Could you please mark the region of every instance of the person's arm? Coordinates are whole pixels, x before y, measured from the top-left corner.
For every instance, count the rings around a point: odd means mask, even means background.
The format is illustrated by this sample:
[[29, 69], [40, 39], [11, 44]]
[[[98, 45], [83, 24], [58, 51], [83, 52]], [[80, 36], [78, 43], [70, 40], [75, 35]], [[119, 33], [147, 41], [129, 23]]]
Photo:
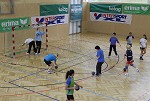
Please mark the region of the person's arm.
[[126, 42], [128, 40], [129, 36], [127, 36], [126, 38]]
[[97, 61], [100, 57], [100, 53], [98, 52], [96, 56], [97, 56]]
[[78, 86], [82, 88], [84, 87], [80, 85], [75, 82], [75, 86], [76, 85]]
[[134, 39], [135, 38], [132, 34], [132, 38]]
[[121, 46], [121, 45], [118, 39], [116, 38], [117, 39], [117, 43]]
[[65, 90], [74, 90], [76, 88], [74, 87], [69, 87], [71, 83], [71, 80], [69, 78], [66, 82]]
[[74, 87], [69, 87], [67, 84], [65, 87], [65, 90], [74, 90], [76, 88]]
[[24, 43], [21, 45], [24, 46], [26, 44]]

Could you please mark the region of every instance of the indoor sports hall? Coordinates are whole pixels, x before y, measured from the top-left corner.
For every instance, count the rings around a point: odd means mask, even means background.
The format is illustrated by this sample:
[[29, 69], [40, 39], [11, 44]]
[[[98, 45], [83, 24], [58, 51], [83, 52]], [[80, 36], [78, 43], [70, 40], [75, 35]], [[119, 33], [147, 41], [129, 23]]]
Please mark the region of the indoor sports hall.
[[[149, 71], [150, 61], [150, 49], [149, 45], [150, 31], [149, 24], [150, 26], [150, 0], [0, 0], [0, 101], [150, 101], [150, 75]], [[48, 57], [53, 56], [54, 59], [49, 59]]]

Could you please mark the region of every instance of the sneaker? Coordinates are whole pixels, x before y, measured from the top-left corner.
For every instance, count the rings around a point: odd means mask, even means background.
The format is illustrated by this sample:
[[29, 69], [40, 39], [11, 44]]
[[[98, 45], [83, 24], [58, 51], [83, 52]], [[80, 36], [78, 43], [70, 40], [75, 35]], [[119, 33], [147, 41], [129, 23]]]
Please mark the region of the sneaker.
[[37, 53], [40, 55], [42, 53]]
[[125, 76], [129, 76], [129, 73], [125, 73]]
[[39, 53], [34, 53], [37, 55]]
[[53, 70], [49, 70], [47, 71], [49, 75], [50, 74], [54, 73]]
[[140, 60], [144, 60], [141, 56], [140, 59]]
[[110, 56], [107, 57], [110, 58]]
[[27, 55], [29, 55], [28, 51], [26, 54]]
[[136, 72], [139, 72], [139, 70], [140, 69], [136, 68]]

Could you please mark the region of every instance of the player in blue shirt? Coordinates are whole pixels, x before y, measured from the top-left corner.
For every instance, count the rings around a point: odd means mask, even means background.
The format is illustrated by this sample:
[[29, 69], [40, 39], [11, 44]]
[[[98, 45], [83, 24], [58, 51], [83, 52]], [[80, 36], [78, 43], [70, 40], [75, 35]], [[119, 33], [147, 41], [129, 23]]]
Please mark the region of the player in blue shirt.
[[[44, 62], [49, 66], [48, 73], [51, 73], [49, 74], [53, 73], [52, 68], [53, 67], [55, 67], [56, 70], [58, 67], [57, 63], [56, 63], [58, 55], [58, 53], [56, 57], [54, 54], [48, 54], [48, 55], [44, 57]], [[50, 69], [50, 67], [51, 67], [51, 68]]]
[[37, 53], [35, 54], [40, 54], [40, 52], [42, 41], [42, 36], [45, 34], [44, 29], [43, 27], [42, 29], [43, 31], [40, 30], [40, 28], [37, 28], [36, 35], [36, 41]]
[[111, 55], [112, 49], [112, 47], [114, 51], [116, 56], [118, 55], [116, 49], [116, 43], [117, 43], [121, 46], [117, 38], [116, 37], [116, 33], [113, 33], [113, 35], [110, 39], [109, 41], [110, 41], [109, 56], [108, 54], [108, 57], [112, 56]]
[[128, 67], [129, 65], [134, 67], [135, 68], [136, 68], [136, 71], [139, 72], [139, 71], [138, 67], [137, 69], [133, 63], [134, 62], [133, 57], [132, 50], [131, 49], [131, 45], [127, 45], [126, 48], [127, 48], [125, 56], [127, 57], [127, 61], [124, 69], [123, 69], [126, 76], [130, 75], [128, 73]]
[[96, 54], [98, 61], [97, 60], [96, 71], [96, 76], [102, 75], [101, 74], [101, 67], [105, 60], [104, 59], [104, 55], [103, 50], [101, 50], [99, 46], [95, 46], [95, 48], [97, 51], [97, 56]]
[[[68, 72], [67, 70], [66, 77], [66, 84], [65, 88], [67, 97], [67, 100], [65, 101], [75, 101], [74, 98], [73, 93], [74, 95], [74, 90], [79, 90], [80, 86], [82, 88], [84, 88], [75, 82], [74, 81], [74, 74], [75, 74], [74, 70], [69, 70]], [[76, 89], [75, 85], [78, 86], [78, 89]]]

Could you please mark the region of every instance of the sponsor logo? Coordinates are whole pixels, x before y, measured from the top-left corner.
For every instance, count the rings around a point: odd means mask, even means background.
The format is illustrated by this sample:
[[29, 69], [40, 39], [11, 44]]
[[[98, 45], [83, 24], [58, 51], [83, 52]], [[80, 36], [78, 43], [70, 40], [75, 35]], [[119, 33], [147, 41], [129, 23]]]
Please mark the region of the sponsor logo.
[[125, 22], [125, 19], [127, 19], [127, 15], [117, 14], [102, 14], [94, 13], [94, 16], [96, 20], [100, 20], [98, 19], [103, 18], [103, 20], [108, 21], [112, 21], [121, 22]]
[[24, 25], [28, 23], [26, 22], [29, 20], [25, 19], [25, 20], [20, 19], [20, 23]]
[[15, 26], [19, 25], [19, 21], [12, 21], [8, 20], [7, 22], [2, 22], [1, 25], [3, 27], [8, 27]]
[[49, 24], [47, 25], [52, 24], [60, 24], [64, 23], [64, 21], [65, 15], [61, 15], [63, 16], [50, 16], [48, 17], [36, 18], [35, 22], [36, 20], [36, 23], [43, 23], [47, 22]]
[[71, 9], [72, 14], [73, 13], [77, 13], [82, 11], [82, 8], [80, 7], [76, 8]]
[[62, 7], [63, 8], [58, 8], [59, 12], [68, 12], [68, 8]]
[[17, 21], [11, 21], [13, 20], [9, 21], [11, 20], [7, 20], [7, 22], [2, 22], [1, 25], [2, 27], [6, 27], [19, 26], [19, 22], [20, 23], [23, 25], [27, 24], [28, 19], [22, 20], [24, 19], [21, 19]]
[[109, 6], [109, 10], [112, 11], [121, 12], [121, 8], [116, 8], [115, 6], [111, 7], [113, 6]]
[[149, 9], [149, 6], [125, 6], [124, 9], [126, 10], [133, 11], [137, 11], [141, 10], [146, 11]]

